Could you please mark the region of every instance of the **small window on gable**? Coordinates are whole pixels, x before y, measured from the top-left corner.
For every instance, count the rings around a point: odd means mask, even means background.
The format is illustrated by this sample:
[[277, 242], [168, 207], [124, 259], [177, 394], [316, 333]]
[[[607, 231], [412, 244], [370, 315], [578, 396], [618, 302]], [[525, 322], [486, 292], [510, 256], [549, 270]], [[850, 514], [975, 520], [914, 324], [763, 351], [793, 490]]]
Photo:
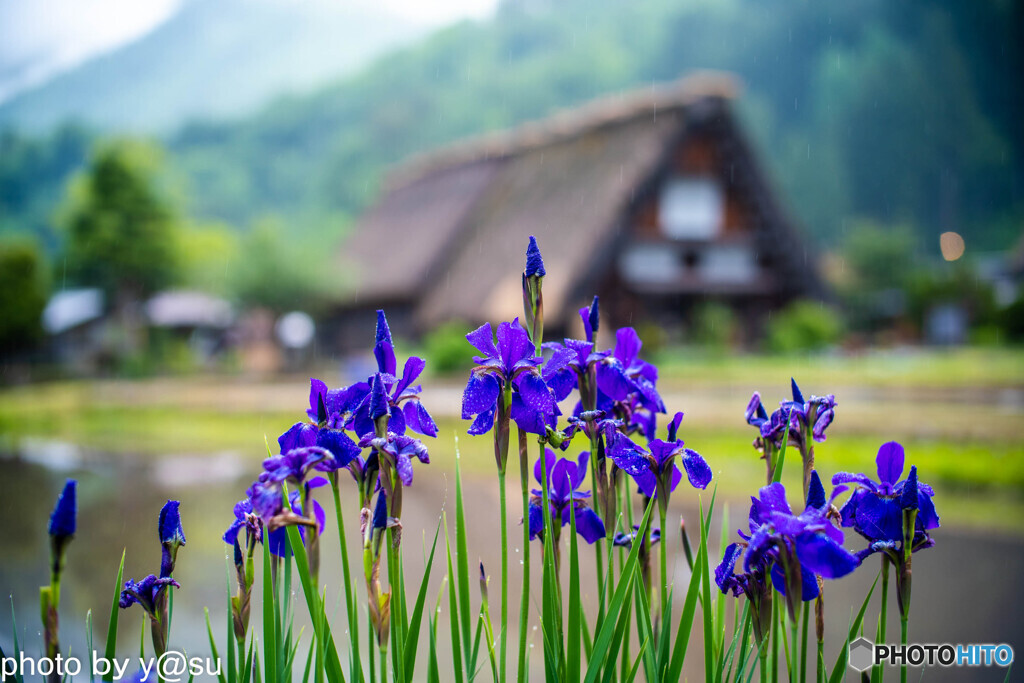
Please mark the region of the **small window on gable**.
[[723, 223], [724, 211], [724, 196], [720, 186], [714, 179], [699, 177], [676, 176], [668, 179], [662, 189], [659, 205], [659, 223], [664, 234], [670, 238], [682, 240], [711, 240], [719, 234]]

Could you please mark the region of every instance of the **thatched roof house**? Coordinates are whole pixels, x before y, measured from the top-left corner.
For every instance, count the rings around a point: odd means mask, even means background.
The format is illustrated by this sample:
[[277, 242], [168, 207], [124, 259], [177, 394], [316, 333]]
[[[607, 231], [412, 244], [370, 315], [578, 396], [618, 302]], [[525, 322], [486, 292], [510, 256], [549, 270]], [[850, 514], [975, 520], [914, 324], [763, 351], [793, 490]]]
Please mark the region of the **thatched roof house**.
[[511, 319], [521, 313], [520, 277], [528, 235], [537, 235], [547, 267], [544, 289], [547, 327], [554, 334], [574, 331], [576, 310], [596, 293], [602, 295], [602, 316], [611, 326], [645, 319], [666, 325], [683, 320], [695, 303], [711, 299], [735, 307], [742, 314], [762, 314], [818, 287], [812, 264], [798, 235], [777, 202], [730, 108], [737, 89], [731, 77], [702, 73], [670, 84], [612, 96], [516, 129], [459, 144], [407, 162], [392, 173], [378, 202], [362, 217], [343, 250], [343, 263], [359, 286], [345, 303], [334, 339], [346, 346], [347, 329], [363, 330], [363, 316], [383, 306], [396, 330], [415, 335], [451, 318], [473, 323]]

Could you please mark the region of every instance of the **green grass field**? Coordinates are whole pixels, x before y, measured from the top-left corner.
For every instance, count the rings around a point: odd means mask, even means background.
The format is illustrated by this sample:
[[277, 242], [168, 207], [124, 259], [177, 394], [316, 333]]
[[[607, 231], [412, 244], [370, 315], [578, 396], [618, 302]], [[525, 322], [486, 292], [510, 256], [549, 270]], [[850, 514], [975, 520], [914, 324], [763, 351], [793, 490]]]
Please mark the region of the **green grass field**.
[[[906, 447], [909, 463], [917, 464], [921, 480], [933, 484], [941, 494], [943, 522], [1024, 532], [1024, 352], [1013, 350], [962, 350], [953, 352], [920, 352], [832, 358], [703, 357], [681, 353], [663, 354], [661, 386], [670, 411], [685, 410], [682, 437], [711, 463], [722, 495], [740, 500], [762, 484], [763, 467], [750, 445], [755, 433], [741, 417], [751, 390], [759, 388], [768, 407], [788, 396], [790, 375], [796, 376], [807, 393], [835, 392], [839, 403], [836, 420], [816, 452], [819, 470], [827, 476], [838, 471], [874, 471], [874, 455], [883, 441], [898, 440]], [[25, 437], [70, 442], [99, 458], [144, 457], [233, 451], [259, 459], [265, 454], [264, 437], [272, 441], [293, 422], [302, 418], [308, 387], [303, 376], [260, 383], [230, 378], [194, 378], [58, 383], [12, 388], [0, 392], [0, 451], [16, 452]], [[467, 475], [489, 476], [495, 471], [490, 437], [470, 437], [457, 414], [461, 378], [436, 378], [425, 381], [424, 402], [434, 413], [442, 433], [430, 446], [433, 466], [452, 470], [457, 439]]]

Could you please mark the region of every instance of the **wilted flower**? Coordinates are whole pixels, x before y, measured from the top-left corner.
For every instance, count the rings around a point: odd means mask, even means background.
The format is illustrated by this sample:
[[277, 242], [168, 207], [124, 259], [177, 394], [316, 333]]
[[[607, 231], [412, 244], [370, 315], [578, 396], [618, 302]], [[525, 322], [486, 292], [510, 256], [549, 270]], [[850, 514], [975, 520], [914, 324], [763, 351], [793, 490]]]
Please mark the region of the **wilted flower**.
[[119, 605], [122, 609], [126, 609], [134, 604], [139, 604], [152, 619], [158, 619], [158, 603], [164, 590], [169, 586], [180, 588], [180, 584], [171, 577], [158, 577], [151, 574], [139, 582], [129, 579], [125, 583], [119, 599]]

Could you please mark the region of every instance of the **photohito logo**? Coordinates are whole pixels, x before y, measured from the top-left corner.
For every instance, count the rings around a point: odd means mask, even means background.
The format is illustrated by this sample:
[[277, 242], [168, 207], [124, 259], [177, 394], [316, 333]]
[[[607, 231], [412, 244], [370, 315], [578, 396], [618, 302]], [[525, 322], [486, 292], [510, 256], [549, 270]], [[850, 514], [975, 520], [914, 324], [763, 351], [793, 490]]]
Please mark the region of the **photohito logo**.
[[1007, 644], [910, 644], [906, 645], [886, 644], [875, 644], [862, 636], [849, 644], [848, 660], [850, 667], [859, 672], [863, 672], [875, 665], [884, 664], [895, 666], [907, 665], [912, 666], [940, 666], [944, 667], [961, 666], [984, 667], [996, 666], [1005, 668], [1010, 666], [1015, 658], [1013, 648]]

